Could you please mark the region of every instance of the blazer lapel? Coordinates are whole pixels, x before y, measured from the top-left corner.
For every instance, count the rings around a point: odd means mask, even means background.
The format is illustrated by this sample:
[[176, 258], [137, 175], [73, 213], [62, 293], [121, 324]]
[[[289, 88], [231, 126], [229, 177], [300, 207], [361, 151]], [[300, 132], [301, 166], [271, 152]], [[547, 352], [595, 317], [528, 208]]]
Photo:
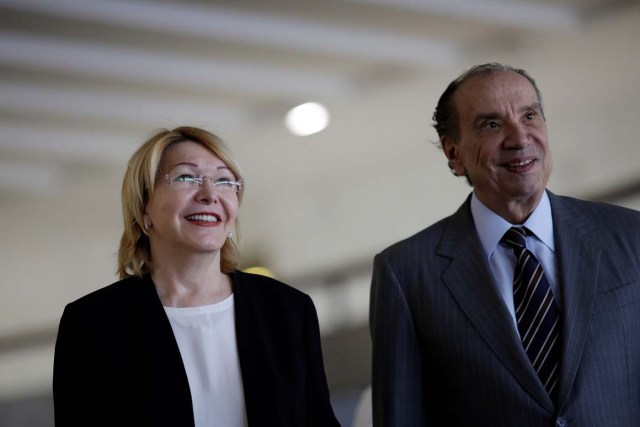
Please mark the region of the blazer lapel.
[[169, 320], [163, 308], [151, 278], [147, 276], [139, 282], [130, 285], [139, 287], [137, 309], [140, 314], [143, 331], [139, 339], [146, 341], [144, 345], [150, 350], [149, 359], [144, 362], [150, 364], [152, 371], [151, 379], [153, 383], [150, 387], [153, 391], [153, 406], [156, 418], [154, 425], [173, 425], [194, 426], [192, 399], [187, 376], [179, 349]]
[[560, 367], [559, 400], [560, 407], [564, 404], [576, 376], [577, 371], [583, 352], [596, 289], [601, 249], [587, 235], [595, 228], [594, 224], [565, 200], [549, 193], [553, 216], [556, 254], [558, 260], [560, 289], [562, 293], [562, 305], [561, 309], [562, 323], [562, 359]]
[[554, 409], [553, 402], [539, 380], [521, 345], [520, 339], [513, 326], [513, 321], [499, 293], [474, 226], [470, 210], [470, 197], [454, 215], [438, 248], [439, 255], [449, 258], [451, 262], [441, 278], [478, 332], [521, 385], [544, 407], [550, 411]]
[[262, 333], [263, 322], [259, 317], [259, 311], [252, 307], [253, 301], [251, 292], [246, 283], [243, 283], [244, 276], [237, 272], [230, 274], [232, 279], [234, 298], [235, 322], [237, 344], [245, 401], [245, 405], [248, 425], [255, 425], [270, 419], [271, 415], [266, 408], [270, 406], [270, 402], [275, 397], [264, 394], [261, 388], [262, 383], [274, 381], [267, 377], [271, 371], [268, 365], [270, 361], [270, 356], [266, 350], [268, 346], [263, 340], [268, 340], [267, 334]]

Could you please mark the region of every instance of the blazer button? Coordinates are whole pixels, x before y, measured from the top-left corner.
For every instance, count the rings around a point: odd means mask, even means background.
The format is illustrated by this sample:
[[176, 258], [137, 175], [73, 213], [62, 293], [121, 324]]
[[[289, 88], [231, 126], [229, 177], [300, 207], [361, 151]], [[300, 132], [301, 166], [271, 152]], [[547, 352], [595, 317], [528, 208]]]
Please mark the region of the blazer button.
[[556, 421], [556, 427], [566, 427], [567, 425], [567, 420], [563, 417], [558, 417]]

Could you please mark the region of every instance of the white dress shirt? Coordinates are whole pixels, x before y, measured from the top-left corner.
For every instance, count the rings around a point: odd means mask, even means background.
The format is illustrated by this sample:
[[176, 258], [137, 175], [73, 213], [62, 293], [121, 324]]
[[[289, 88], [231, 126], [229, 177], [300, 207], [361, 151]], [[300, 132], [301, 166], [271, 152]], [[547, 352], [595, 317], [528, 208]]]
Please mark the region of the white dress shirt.
[[513, 319], [516, 332], [517, 328], [513, 298], [513, 278], [516, 261], [513, 251], [508, 245], [499, 242], [508, 229], [513, 226], [523, 226], [529, 229], [534, 235], [526, 235], [526, 246], [536, 257], [541, 263], [558, 305], [560, 308], [561, 296], [558, 284], [557, 267], [551, 208], [548, 196], [545, 190], [538, 205], [524, 224], [511, 224], [491, 210], [479, 201], [474, 192], [471, 201], [471, 211], [476, 230], [480, 239], [500, 293]]
[[233, 298], [233, 294], [220, 302], [210, 305], [184, 308], [164, 307], [170, 321], [184, 363], [191, 392], [196, 427], [209, 427], [213, 426], [244, 427], [247, 423], [243, 388], [236, 341]]

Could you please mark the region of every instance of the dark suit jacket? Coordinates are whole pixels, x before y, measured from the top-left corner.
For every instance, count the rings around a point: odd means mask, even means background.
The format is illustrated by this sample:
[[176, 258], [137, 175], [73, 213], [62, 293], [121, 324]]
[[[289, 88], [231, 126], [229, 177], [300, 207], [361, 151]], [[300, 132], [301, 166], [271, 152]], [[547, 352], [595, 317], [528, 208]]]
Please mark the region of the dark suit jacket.
[[370, 323], [373, 342], [373, 405], [375, 426], [553, 426], [640, 426], [640, 213], [629, 209], [557, 196], [550, 194], [562, 304], [562, 357], [560, 369], [558, 402], [551, 401], [524, 352], [507, 308], [499, 294], [472, 220], [469, 197], [456, 213], [413, 236], [388, 248], [376, 256], [372, 281]]
[[[94, 292], [68, 305], [61, 318], [56, 345], [53, 381], [56, 426], [166, 426], [181, 427], [194, 425], [191, 396], [186, 373], [170, 323], [150, 278], [128, 278]], [[307, 295], [270, 278], [235, 271], [231, 276], [233, 284], [237, 343], [249, 426], [339, 426], [332, 409], [323, 365], [317, 316], [313, 303]]]

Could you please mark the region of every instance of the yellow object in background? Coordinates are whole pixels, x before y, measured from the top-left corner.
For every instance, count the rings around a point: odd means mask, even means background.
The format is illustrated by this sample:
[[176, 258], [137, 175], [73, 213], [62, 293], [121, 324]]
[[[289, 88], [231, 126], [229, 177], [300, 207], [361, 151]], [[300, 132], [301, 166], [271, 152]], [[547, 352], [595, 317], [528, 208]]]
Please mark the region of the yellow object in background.
[[273, 272], [267, 268], [266, 267], [258, 266], [253, 266], [247, 268], [243, 270], [243, 272], [262, 275], [265, 276], [272, 278], [276, 278]]

